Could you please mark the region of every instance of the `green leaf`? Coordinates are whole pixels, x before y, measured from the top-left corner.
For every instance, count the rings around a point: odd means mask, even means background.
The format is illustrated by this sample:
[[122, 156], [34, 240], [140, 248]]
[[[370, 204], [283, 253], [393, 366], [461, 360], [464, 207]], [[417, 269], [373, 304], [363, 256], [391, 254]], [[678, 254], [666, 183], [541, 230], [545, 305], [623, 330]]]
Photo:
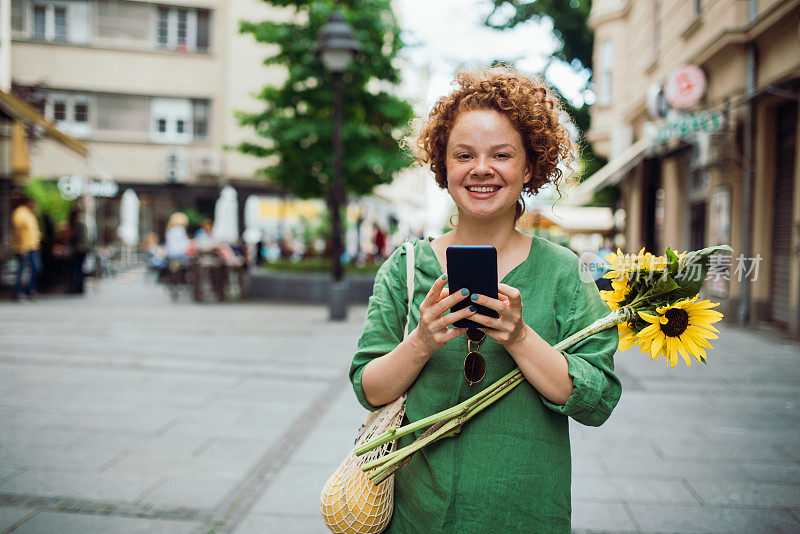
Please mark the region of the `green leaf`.
[[[239, 25], [241, 33], [249, 33], [259, 42], [265, 44], [263, 66], [254, 63], [253, 70], [279, 64], [285, 70], [286, 78], [263, 88], [256, 96], [263, 104], [262, 110], [236, 113], [239, 124], [252, 128], [253, 136], [238, 146], [242, 152], [260, 158], [268, 158], [258, 173], [299, 198], [324, 198], [332, 174], [332, 79], [313, 52], [317, 36], [334, 8], [333, 1], [279, 0], [265, 3], [282, 6], [299, 14], [291, 20], [305, 20], [305, 24], [273, 21], [241, 21]], [[409, 123], [414, 113], [409, 103], [383, 90], [375, 94], [367, 90], [367, 83], [396, 84], [401, 80], [395, 61], [402, 44], [399, 25], [393, 12], [391, 0], [344, 0], [337, 3], [363, 48], [363, 56], [344, 74], [343, 137], [344, 146], [343, 179], [347, 191], [357, 195], [369, 194], [377, 184], [390, 183], [397, 171], [408, 166], [412, 160], [398, 145], [397, 132], [404, 136], [410, 133]]]
[[668, 264], [667, 269], [670, 275], [674, 277], [677, 274], [679, 258], [675, 252], [674, 253], [668, 245], [665, 252], [665, 253]]

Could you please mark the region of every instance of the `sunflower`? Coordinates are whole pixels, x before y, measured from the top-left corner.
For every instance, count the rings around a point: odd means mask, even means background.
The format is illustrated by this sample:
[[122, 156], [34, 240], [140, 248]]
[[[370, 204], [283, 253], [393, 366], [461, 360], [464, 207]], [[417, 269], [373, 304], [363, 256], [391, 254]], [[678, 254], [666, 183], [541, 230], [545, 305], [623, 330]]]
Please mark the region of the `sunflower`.
[[656, 272], [662, 272], [667, 266], [667, 260], [665, 256], [657, 256], [647, 252], [643, 254], [644, 249], [642, 249], [636, 258], [636, 265], [641, 270]]
[[[635, 263], [635, 256], [629, 254], [625, 254], [618, 248], [616, 253], [612, 252], [605, 256], [606, 261], [608, 261], [610, 265], [606, 266], [607, 272], [604, 276], [604, 278], [617, 278], [633, 271]], [[644, 251], [643, 247], [640, 252]]]
[[705, 348], [713, 348], [707, 340], [719, 337], [712, 332], [720, 332], [710, 324], [721, 320], [723, 314], [709, 309], [718, 305], [707, 300], [697, 301], [698, 296], [670, 305], [656, 308], [656, 316], [643, 312], [637, 312], [644, 321], [651, 323], [639, 332], [637, 338], [640, 343], [640, 352], [650, 352], [651, 359], [655, 359], [660, 355], [667, 357], [667, 363], [674, 367], [677, 363], [678, 354], [682, 355], [688, 366], [692, 364], [689, 356], [693, 356], [702, 363], [706, 358]]
[[631, 288], [628, 283], [628, 278], [624, 276], [621, 278], [616, 278], [611, 280], [612, 290], [604, 290], [599, 293], [611, 310], [619, 309], [630, 292]]
[[627, 350], [635, 343], [636, 339], [636, 334], [632, 331], [627, 322], [617, 324], [618, 329], [619, 339], [618, 350], [623, 351]]

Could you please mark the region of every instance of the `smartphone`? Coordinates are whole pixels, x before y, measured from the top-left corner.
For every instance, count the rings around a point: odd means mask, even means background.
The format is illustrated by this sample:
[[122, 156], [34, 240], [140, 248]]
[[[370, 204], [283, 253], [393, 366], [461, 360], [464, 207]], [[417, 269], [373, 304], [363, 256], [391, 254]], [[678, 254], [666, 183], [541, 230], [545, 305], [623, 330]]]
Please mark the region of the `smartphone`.
[[[448, 284], [450, 295], [466, 288], [472, 293], [483, 295], [496, 299], [498, 298], [497, 252], [493, 246], [451, 246], [446, 249]], [[468, 319], [462, 319], [453, 323], [457, 328], [486, 327]], [[451, 307], [451, 313], [475, 304], [468, 297]], [[482, 305], [477, 305], [477, 313], [496, 318], [500, 315], [495, 311]]]

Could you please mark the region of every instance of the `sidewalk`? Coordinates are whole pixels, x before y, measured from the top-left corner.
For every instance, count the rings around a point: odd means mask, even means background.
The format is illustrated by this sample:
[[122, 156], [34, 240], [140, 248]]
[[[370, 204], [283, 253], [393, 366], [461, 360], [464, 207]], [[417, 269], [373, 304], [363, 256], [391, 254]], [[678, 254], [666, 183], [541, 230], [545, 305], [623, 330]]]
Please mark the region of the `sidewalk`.
[[[329, 324], [325, 308], [257, 303], [194, 305], [187, 298], [174, 305], [164, 291], [132, 273], [108, 282], [85, 298], [53, 298], [28, 304], [0, 303], [0, 533], [131, 533], [236, 532], [325, 533], [317, 510], [321, 487], [352, 445], [354, 434], [365, 413], [355, 400], [345, 374], [363, 323], [364, 308], [351, 309], [346, 324]], [[639, 355], [635, 349], [616, 355], [625, 393], [610, 421], [598, 429], [572, 425], [573, 461], [573, 525], [577, 532], [798, 532], [800, 524], [800, 347], [774, 335], [725, 327], [710, 356], [710, 365], [670, 370]]]

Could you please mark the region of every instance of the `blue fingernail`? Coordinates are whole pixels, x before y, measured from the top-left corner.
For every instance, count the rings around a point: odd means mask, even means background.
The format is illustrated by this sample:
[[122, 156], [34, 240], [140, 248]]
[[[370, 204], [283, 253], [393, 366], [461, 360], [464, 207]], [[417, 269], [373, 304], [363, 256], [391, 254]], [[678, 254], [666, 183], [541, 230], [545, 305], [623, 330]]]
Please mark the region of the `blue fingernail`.
[[479, 297], [478, 296], [477, 294], [472, 294], [471, 296], [471, 300], [476, 301], [477, 301]]
[[447, 274], [443, 274], [441, 277], [442, 280], [446, 280], [447, 278]]
[[461, 290], [461, 294], [465, 296], [469, 293], [469, 290], [465, 288]]
[[477, 307], [473, 305], [474, 306], [470, 306], [469, 309], [471, 312], [475, 312], [477, 311]]

